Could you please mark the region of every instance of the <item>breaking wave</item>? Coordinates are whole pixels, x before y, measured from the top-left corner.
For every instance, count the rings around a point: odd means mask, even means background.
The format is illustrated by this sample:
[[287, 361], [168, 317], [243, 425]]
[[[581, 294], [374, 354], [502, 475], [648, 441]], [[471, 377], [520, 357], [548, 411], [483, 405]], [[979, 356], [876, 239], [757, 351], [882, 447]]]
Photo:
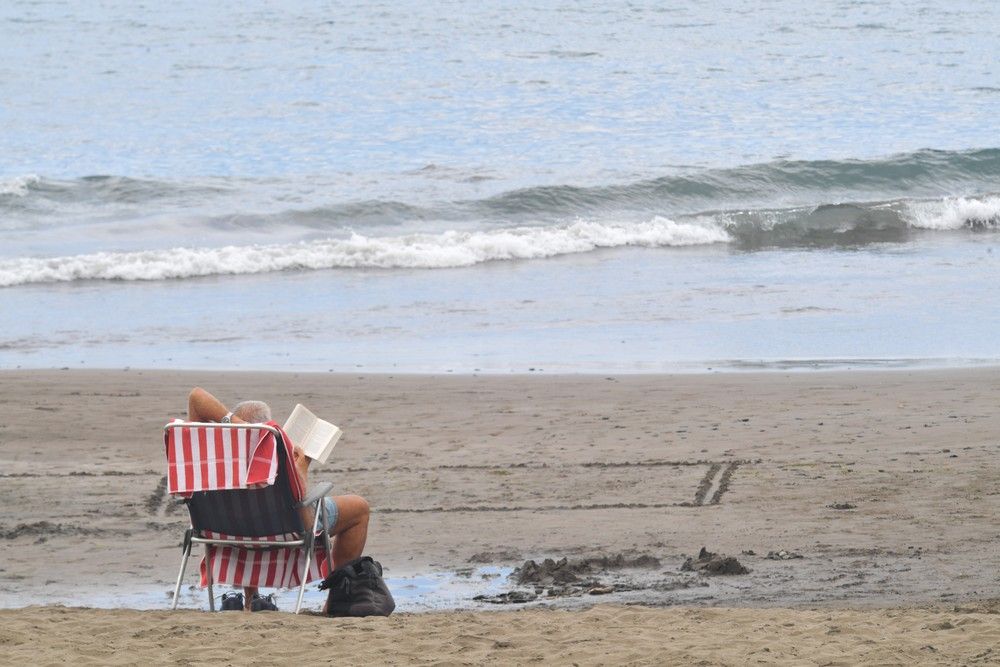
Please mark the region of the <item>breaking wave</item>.
[[31, 186], [40, 182], [41, 178], [36, 175], [26, 175], [0, 180], [0, 197], [27, 197], [31, 190]]
[[196, 248], [190, 247], [129, 252], [104, 252], [49, 258], [19, 258], [0, 261], [0, 288], [26, 284], [93, 280], [141, 281], [333, 268], [430, 269], [465, 267], [492, 261], [537, 259], [629, 246], [655, 248], [727, 244], [739, 250], [805, 247], [856, 247], [868, 244], [905, 242], [918, 233], [1000, 230], [1000, 195], [977, 198], [947, 198], [935, 200], [837, 204], [781, 209], [710, 212], [670, 219], [659, 215], [645, 222], [603, 222], [579, 220], [567, 224], [386, 236], [358, 234], [299, 243]]
[[560, 227], [515, 228], [503, 230], [474, 232], [447, 232], [435, 235], [420, 234], [395, 237], [371, 237], [355, 234], [347, 238], [284, 245], [230, 246], [219, 248], [182, 248], [124, 253], [106, 252], [46, 259], [24, 258], [0, 262], [0, 287], [35, 283], [86, 280], [156, 280], [239, 274], [251, 274], [290, 270], [310, 270], [340, 268], [437, 268], [462, 267], [497, 260], [534, 259], [622, 246], [665, 247], [727, 242], [730, 238], [725, 231], [716, 227], [657, 218], [646, 223], [619, 225], [579, 222]]
[[913, 226], [917, 228], [936, 230], [955, 230], [960, 229], [987, 230], [1000, 228], [1000, 197], [995, 196], [980, 198], [947, 198], [939, 201], [917, 202], [909, 204], [909, 218]]
[[[720, 244], [739, 250], [818, 247], [849, 248], [875, 243], [903, 243], [919, 234], [1000, 231], [1000, 148], [967, 151], [921, 151], [874, 160], [782, 161], [733, 168], [699, 170], [624, 184], [589, 187], [557, 185], [514, 190], [478, 199], [421, 203], [379, 199], [322, 203], [322, 182], [278, 184], [301, 189], [268, 198], [268, 183], [220, 178], [176, 182], [108, 176], [61, 180], [29, 175], [0, 180], [0, 241], [9, 258], [0, 260], [0, 287], [39, 283], [103, 280], [139, 281], [336, 268], [430, 269], [469, 266], [493, 261], [538, 259], [632, 245], [652, 248]], [[245, 237], [244, 245], [219, 247], [237, 234]], [[90, 245], [66, 245], [62, 239], [86, 239]], [[251, 238], [268, 238], [269, 244], [249, 245]], [[170, 250], [178, 238], [195, 239]], [[304, 207], [289, 209], [289, 202], [300, 202]]]

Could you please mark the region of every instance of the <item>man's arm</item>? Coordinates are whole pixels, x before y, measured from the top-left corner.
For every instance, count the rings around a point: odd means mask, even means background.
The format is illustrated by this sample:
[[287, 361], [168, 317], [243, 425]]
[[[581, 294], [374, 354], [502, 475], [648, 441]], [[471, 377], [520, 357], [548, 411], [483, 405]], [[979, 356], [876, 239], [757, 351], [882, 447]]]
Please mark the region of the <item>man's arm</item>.
[[[229, 411], [224, 404], [204, 389], [197, 387], [190, 392], [188, 402], [188, 421], [195, 422], [219, 422]], [[295, 445], [293, 449], [293, 457], [295, 464], [295, 469], [300, 478], [303, 489], [308, 487], [308, 470], [311, 460], [307, 457], [299, 446]], [[235, 415], [231, 415], [231, 423], [246, 423], [244, 420]]]
[[[195, 422], [219, 422], [229, 411], [224, 404], [207, 391], [199, 387], [195, 387], [189, 394], [188, 405], [188, 421]], [[308, 469], [311, 461], [299, 446], [295, 445], [293, 449], [293, 457], [295, 464], [295, 470], [301, 481], [302, 489], [308, 488]], [[302, 508], [308, 510], [308, 515], [303, 515], [303, 520], [306, 524], [312, 526], [312, 509]], [[247, 423], [242, 419], [232, 414], [231, 423]]]
[[[229, 412], [225, 405], [211, 394], [200, 387], [196, 387], [190, 392], [188, 402], [188, 421], [195, 422], [220, 422]], [[246, 423], [234, 414], [231, 418], [232, 423]]]

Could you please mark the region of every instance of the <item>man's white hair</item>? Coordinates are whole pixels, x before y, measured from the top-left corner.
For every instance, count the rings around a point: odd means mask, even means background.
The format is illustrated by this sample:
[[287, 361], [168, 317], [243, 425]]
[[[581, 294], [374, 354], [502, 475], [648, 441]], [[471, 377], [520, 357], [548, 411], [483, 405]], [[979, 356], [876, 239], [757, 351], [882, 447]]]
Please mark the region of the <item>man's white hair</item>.
[[271, 412], [270, 408], [265, 402], [251, 400], [238, 403], [233, 409], [233, 414], [237, 416], [244, 421], [250, 423], [264, 423], [271, 420]]

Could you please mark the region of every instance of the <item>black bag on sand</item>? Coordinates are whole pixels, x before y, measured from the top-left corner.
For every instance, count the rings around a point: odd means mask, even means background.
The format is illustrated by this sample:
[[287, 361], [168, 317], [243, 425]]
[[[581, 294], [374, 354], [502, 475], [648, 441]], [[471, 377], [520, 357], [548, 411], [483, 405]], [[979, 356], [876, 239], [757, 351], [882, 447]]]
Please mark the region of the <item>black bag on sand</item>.
[[327, 615], [338, 617], [360, 617], [376, 615], [389, 616], [396, 607], [393, 598], [382, 577], [382, 566], [370, 556], [365, 556], [349, 562], [330, 573], [319, 586], [320, 590], [329, 590], [327, 601]]

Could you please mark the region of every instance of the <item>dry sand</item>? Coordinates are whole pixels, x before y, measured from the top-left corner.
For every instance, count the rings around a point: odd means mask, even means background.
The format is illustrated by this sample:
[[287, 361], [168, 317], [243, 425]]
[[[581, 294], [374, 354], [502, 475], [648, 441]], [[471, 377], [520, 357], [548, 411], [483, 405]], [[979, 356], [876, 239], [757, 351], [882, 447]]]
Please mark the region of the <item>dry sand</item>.
[[[250, 397], [270, 401], [281, 419], [299, 401], [339, 423], [346, 432], [330, 464], [313, 475], [368, 498], [374, 510], [369, 548], [394, 576], [470, 569], [470, 561], [516, 566], [526, 559], [651, 555], [660, 566], [585, 570], [582, 586], [500, 584], [541, 598], [532, 604], [575, 608], [601, 602], [685, 605], [685, 609], [640, 609], [602, 606], [586, 613], [533, 609], [515, 614], [467, 613], [422, 614], [346, 625], [374, 641], [369, 659], [468, 661], [626, 662], [656, 657], [733, 663], [782, 660], [825, 663], [997, 661], [986, 649], [997, 643], [996, 607], [1000, 494], [997, 471], [1000, 370], [969, 370], [677, 376], [485, 377], [364, 376], [142, 371], [8, 371], [0, 376], [0, 607], [79, 601], [81, 593], [111, 604], [128, 604], [133, 590], [153, 591], [164, 604], [176, 570], [185, 517], [164, 495], [161, 426], [183, 412], [188, 389], [198, 383], [229, 402]], [[136, 651], [134, 662], [180, 657], [173, 635], [236, 632], [223, 642], [237, 656], [260, 648], [240, 643], [286, 624], [315, 627], [321, 638], [308, 651], [346, 650], [332, 620], [281, 616], [277, 619], [119, 611], [78, 611], [53, 607], [3, 612], [2, 652], [29, 650], [22, 638], [63, 623], [48, 659], [61, 662], [76, 636], [96, 662], [108, 662], [107, 645]], [[702, 546], [738, 558], [750, 574], [714, 577], [680, 568]], [[602, 598], [585, 594], [591, 587], [613, 591]], [[520, 607], [464, 602], [489, 609]]]
[[576, 612], [535, 610], [509, 613], [459, 612], [396, 615], [387, 619], [333, 619], [277, 613], [222, 613], [87, 610], [46, 607], [0, 612], [0, 653], [5, 664], [59, 665], [210, 664], [331, 664], [354, 665], [393, 664], [562, 664], [745, 665], [758, 664], [831, 665], [942, 664], [979, 665], [1000, 663], [1000, 608], [980, 605], [961, 609], [830, 610], [646, 608], [603, 606]]

